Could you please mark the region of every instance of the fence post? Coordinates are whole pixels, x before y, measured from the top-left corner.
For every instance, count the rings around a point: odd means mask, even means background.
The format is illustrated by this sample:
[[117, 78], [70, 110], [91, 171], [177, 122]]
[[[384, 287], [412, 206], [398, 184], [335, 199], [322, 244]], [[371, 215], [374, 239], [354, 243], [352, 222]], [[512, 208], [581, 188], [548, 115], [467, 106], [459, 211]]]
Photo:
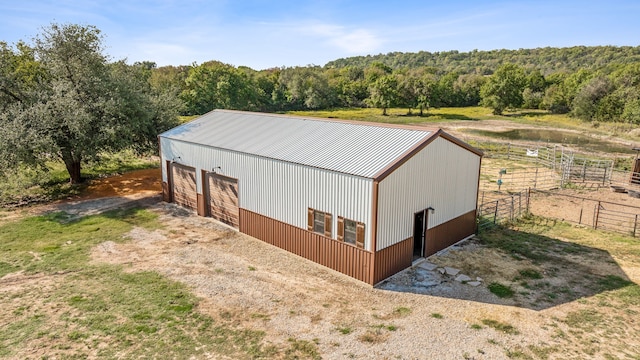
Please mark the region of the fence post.
[[514, 219], [514, 197], [515, 196], [511, 195], [511, 199], [510, 216], [510, 220], [513, 221]]
[[520, 192], [518, 193], [519, 199], [519, 207], [518, 216], [521, 216], [522, 214], [522, 203], [521, 198], [522, 192]]
[[494, 224], [496, 224], [498, 212], [499, 200], [496, 200], [496, 205], [494, 215]]
[[531, 188], [529, 187], [527, 191], [526, 202], [526, 209], [527, 213], [530, 213], [530, 198]]
[[599, 216], [599, 214], [601, 203], [599, 200], [598, 202], [594, 216], [595, 216], [594, 225], [594, 229], [596, 229], [597, 231]]
[[584, 198], [581, 203], [581, 206], [579, 218], [579, 224], [581, 224], [581, 222], [583, 214], [584, 202]]
[[633, 236], [634, 238], [636, 235], [636, 233], [638, 221], [638, 214], [636, 214], [635, 217], [634, 225]]

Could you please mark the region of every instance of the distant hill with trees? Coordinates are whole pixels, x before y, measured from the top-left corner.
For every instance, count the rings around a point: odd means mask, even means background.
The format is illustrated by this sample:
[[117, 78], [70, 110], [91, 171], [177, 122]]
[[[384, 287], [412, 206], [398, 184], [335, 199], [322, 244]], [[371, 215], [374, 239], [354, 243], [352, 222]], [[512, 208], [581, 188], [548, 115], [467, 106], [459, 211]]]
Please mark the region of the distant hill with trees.
[[163, 90], [172, 89], [184, 103], [183, 114], [188, 115], [202, 114], [215, 108], [261, 111], [316, 110], [331, 108], [367, 107], [381, 108], [383, 115], [389, 107], [406, 107], [408, 112], [416, 111], [421, 115], [431, 108], [475, 106], [482, 105], [492, 108], [496, 115], [506, 110], [522, 108], [547, 110], [554, 113], [567, 113], [587, 121], [607, 121], [640, 124], [640, 47], [595, 46], [591, 47], [578, 46], [567, 48], [549, 48], [461, 52], [453, 51], [445, 52], [391, 53], [383, 55], [353, 57], [331, 61], [324, 66], [286, 67], [258, 71], [214, 61], [179, 67], [165, 67], [153, 69], [151, 81]]
[[499, 50], [460, 52], [456, 51], [432, 52], [421, 51], [412, 53], [394, 52], [384, 54], [352, 57], [337, 59], [326, 64], [324, 68], [342, 68], [350, 66], [366, 67], [376, 62], [382, 63], [394, 69], [407, 68], [434, 67], [440, 74], [455, 72], [463, 74], [477, 74], [490, 75], [499, 67], [506, 63], [512, 63], [523, 67], [529, 70], [538, 70], [544, 75], [560, 72], [574, 72], [581, 69], [588, 69], [595, 70], [613, 64], [623, 64], [636, 63], [640, 61], [640, 46], [633, 47], [629, 46], [618, 47], [614, 46], [574, 46], [576, 47], [558, 48], [549, 47], [530, 49], [509, 50], [503, 49]]

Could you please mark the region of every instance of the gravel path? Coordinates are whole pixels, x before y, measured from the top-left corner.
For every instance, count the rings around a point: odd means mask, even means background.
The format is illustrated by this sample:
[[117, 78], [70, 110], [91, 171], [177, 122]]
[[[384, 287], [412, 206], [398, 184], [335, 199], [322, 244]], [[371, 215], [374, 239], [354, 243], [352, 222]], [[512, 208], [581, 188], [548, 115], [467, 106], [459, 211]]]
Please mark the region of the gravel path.
[[[290, 338], [316, 343], [323, 359], [499, 359], [508, 358], [506, 354], [529, 344], [552, 341], [543, 327], [545, 321], [539, 312], [500, 304], [502, 300], [489, 293], [484, 285], [475, 287], [457, 282], [447, 275], [442, 275], [436, 270], [417, 268], [401, 273], [375, 288], [250, 237], [230, 230], [210, 219], [196, 216], [171, 204], [159, 203], [150, 208], [159, 213], [167, 228], [151, 232], [137, 228], [128, 235], [133, 240], [123, 244], [103, 243], [93, 251], [94, 260], [125, 264], [132, 270], [155, 270], [171, 278], [188, 284], [201, 299], [200, 311], [240, 328], [260, 329], [267, 333], [266, 341], [277, 346], [286, 346]], [[484, 325], [483, 319], [513, 325], [518, 334], [509, 334]]]

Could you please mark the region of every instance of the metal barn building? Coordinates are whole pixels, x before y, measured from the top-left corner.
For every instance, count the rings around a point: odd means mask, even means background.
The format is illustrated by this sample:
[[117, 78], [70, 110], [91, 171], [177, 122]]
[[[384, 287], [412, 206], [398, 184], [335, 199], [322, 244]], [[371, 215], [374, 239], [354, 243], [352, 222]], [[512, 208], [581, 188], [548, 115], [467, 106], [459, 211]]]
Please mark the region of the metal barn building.
[[476, 229], [476, 207], [482, 153], [441, 130], [431, 130], [421, 127], [320, 119], [238, 111], [216, 110], [159, 135], [164, 200], [192, 209], [202, 216], [210, 216], [235, 228], [244, 233], [370, 284], [375, 284], [410, 266], [414, 260], [433, 254], [473, 234]]

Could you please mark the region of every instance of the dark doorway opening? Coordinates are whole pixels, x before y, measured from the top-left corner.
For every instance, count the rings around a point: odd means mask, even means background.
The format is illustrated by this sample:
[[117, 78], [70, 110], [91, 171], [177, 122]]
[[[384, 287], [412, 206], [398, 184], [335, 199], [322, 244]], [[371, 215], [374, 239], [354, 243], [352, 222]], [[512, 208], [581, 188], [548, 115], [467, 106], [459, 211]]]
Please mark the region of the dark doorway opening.
[[424, 256], [424, 251], [425, 229], [425, 211], [421, 211], [414, 214], [414, 233], [413, 238], [414, 242], [413, 249], [413, 261]]

